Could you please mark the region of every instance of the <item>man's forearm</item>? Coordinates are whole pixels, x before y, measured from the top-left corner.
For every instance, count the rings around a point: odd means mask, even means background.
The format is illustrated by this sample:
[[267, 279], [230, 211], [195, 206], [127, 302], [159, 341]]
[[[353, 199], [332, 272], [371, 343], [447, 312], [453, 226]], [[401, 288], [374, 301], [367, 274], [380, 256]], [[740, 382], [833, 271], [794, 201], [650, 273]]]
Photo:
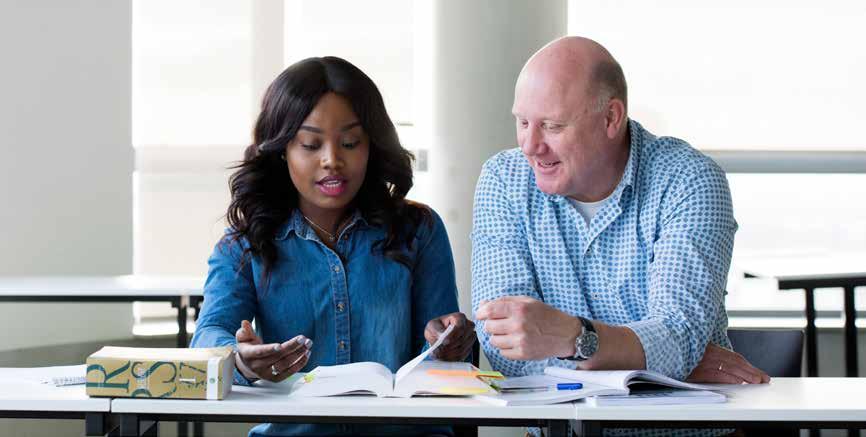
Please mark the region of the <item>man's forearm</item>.
[[[578, 368], [586, 370], [621, 370], [646, 369], [646, 361], [643, 347], [637, 335], [628, 327], [608, 325], [599, 321], [591, 321], [597, 333], [599, 342], [598, 351], [589, 359], [585, 361], [578, 362]], [[574, 354], [574, 346], [570, 349]]]

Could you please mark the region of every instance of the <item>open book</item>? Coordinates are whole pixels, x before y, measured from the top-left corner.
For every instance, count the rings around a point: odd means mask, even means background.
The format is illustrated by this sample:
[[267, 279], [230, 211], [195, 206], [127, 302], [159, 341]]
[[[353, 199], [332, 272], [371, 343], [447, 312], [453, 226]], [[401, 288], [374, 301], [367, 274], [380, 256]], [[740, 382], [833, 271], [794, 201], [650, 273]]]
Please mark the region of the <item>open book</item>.
[[[596, 405], [620, 405], [725, 402], [724, 395], [712, 392], [712, 387], [678, 381], [656, 372], [645, 370], [611, 371], [595, 371], [573, 370], [556, 367], [546, 367], [544, 375], [534, 375], [507, 379], [502, 383], [496, 385], [501, 392], [495, 395], [479, 395], [477, 399], [496, 405], [508, 406], [513, 405], [539, 405], [573, 401], [585, 398], [591, 398], [588, 403]], [[580, 389], [568, 390], [546, 389], [560, 383], [579, 382], [583, 385]], [[690, 391], [689, 395], [677, 396], [685, 391]], [[643, 390], [659, 390], [654, 393]], [[521, 387], [528, 389], [521, 391]]]
[[384, 365], [374, 362], [363, 362], [331, 366], [319, 366], [296, 381], [293, 386], [291, 396], [310, 397], [360, 394], [374, 394], [380, 397], [409, 397], [417, 395], [472, 395], [495, 392], [489, 385], [476, 377], [479, 372], [472, 364], [463, 362], [448, 362], [432, 360], [424, 361], [428, 356], [439, 347], [454, 327], [450, 325], [439, 337], [436, 343], [424, 352], [403, 366], [394, 374]]
[[598, 371], [573, 370], [553, 367], [549, 367], [544, 370], [546, 374], [573, 380], [580, 380], [615, 388], [617, 393], [596, 394], [586, 400], [588, 404], [599, 406], [630, 405], [644, 405], [718, 403], [726, 402], [726, 398], [723, 394], [712, 391], [714, 387], [680, 381], [666, 376], [657, 372], [646, 370]]

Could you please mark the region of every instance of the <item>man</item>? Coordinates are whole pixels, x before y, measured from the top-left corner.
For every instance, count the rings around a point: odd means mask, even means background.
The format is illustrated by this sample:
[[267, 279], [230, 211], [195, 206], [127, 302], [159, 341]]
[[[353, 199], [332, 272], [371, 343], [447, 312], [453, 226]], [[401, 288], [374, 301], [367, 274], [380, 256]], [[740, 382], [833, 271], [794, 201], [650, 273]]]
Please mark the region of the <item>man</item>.
[[519, 148], [500, 152], [484, 165], [475, 194], [472, 270], [473, 301], [479, 338], [494, 368], [514, 376], [540, 373], [549, 365], [587, 369], [649, 369], [679, 379], [702, 382], [767, 383], [770, 377], [729, 349], [724, 294], [736, 227], [725, 173], [713, 162], [680, 139], [655, 136], [627, 117], [627, 89], [621, 67], [602, 46], [586, 38], [568, 37], [551, 42], [528, 61], [517, 80], [513, 107]]

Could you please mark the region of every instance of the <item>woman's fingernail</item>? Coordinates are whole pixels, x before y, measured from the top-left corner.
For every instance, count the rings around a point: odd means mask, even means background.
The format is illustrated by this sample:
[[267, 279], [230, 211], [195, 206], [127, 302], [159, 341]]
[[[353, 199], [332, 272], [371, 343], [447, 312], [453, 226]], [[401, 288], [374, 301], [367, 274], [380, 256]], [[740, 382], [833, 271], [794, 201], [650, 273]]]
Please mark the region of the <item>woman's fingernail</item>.
[[306, 339], [305, 343], [304, 341], [304, 346], [308, 349], [310, 349], [313, 343], [313, 341], [309, 339]]
[[280, 344], [276, 344], [273, 346], [273, 350], [276, 352], [279, 352], [280, 350]]
[[309, 350], [308, 349], [305, 353], [306, 357], [309, 358], [311, 354], [311, 351]]

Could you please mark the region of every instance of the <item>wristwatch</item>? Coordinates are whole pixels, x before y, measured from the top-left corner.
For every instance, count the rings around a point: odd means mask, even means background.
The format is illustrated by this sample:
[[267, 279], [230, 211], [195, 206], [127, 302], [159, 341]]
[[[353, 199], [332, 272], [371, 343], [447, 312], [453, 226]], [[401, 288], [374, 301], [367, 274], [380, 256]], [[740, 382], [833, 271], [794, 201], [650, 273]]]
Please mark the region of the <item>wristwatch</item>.
[[585, 361], [592, 357], [597, 351], [599, 346], [598, 335], [592, 324], [587, 318], [577, 316], [583, 326], [582, 333], [575, 338], [575, 353], [573, 357], [567, 357], [566, 359], [577, 361]]

